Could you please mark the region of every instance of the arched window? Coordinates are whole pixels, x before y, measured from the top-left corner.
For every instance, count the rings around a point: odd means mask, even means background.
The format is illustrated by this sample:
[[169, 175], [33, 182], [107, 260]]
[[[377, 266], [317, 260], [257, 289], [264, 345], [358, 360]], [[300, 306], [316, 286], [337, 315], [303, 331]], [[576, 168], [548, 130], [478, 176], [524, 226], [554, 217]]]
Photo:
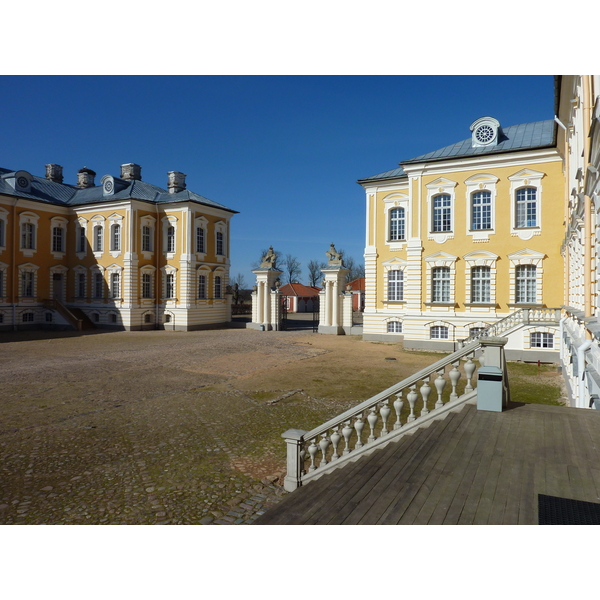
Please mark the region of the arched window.
[[100, 225], [95, 225], [93, 230], [94, 244], [94, 252], [102, 252], [103, 248], [103, 227]]
[[387, 325], [387, 332], [390, 333], [401, 333], [402, 331], [402, 323], [399, 321], [389, 321]]
[[389, 220], [390, 218], [390, 228], [389, 237], [390, 241], [396, 241], [405, 239], [405, 208], [395, 208], [390, 211]]
[[538, 222], [537, 197], [537, 189], [533, 187], [524, 187], [526, 188], [521, 188], [516, 191], [515, 206], [515, 215], [516, 219], [515, 228], [536, 227]]
[[492, 196], [490, 191], [479, 191], [471, 194], [471, 230], [486, 230], [492, 228], [491, 210], [492, 202]]
[[119, 224], [115, 224], [112, 226], [111, 245], [111, 251], [121, 251], [121, 227]]

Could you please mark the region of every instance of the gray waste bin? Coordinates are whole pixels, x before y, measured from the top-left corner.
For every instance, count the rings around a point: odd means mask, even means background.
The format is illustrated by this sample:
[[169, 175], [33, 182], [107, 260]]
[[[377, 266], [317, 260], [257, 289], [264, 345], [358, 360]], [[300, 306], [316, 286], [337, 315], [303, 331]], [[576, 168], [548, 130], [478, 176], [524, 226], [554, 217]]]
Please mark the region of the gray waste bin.
[[502, 385], [502, 372], [500, 368], [491, 366], [491, 367], [482, 366], [478, 372], [477, 395], [477, 406], [478, 410], [492, 411], [497, 412], [502, 412], [502, 398], [503, 394]]

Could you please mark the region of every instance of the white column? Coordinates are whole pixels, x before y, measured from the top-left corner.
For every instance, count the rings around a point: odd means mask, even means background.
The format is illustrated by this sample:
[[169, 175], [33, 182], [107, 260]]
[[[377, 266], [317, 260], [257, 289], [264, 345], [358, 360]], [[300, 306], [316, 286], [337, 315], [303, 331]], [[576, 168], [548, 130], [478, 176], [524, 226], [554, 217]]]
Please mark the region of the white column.
[[339, 317], [339, 284], [338, 280], [333, 282], [332, 297], [333, 310], [332, 313], [332, 324], [334, 327], [338, 327], [341, 325]]

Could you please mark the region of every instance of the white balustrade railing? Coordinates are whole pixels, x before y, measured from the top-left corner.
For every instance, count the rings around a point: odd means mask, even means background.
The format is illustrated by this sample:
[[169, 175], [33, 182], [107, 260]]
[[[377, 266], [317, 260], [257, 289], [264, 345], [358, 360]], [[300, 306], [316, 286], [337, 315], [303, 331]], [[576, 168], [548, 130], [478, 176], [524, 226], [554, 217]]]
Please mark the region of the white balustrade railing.
[[511, 313], [493, 324], [461, 341], [462, 344], [467, 344], [482, 337], [490, 337], [499, 336], [510, 329], [521, 324], [527, 325], [535, 323], [550, 323], [559, 324], [561, 316], [561, 308], [524, 308]]
[[287, 443], [287, 474], [284, 484], [287, 491], [292, 491], [304, 483], [349, 460], [395, 438], [475, 397], [476, 392], [474, 384], [477, 367], [474, 356], [481, 351], [478, 361], [482, 365], [499, 367], [503, 374], [503, 403], [508, 402], [509, 394], [503, 348], [508, 339], [485, 337], [477, 340], [319, 426], [309, 431], [291, 429], [282, 434]]

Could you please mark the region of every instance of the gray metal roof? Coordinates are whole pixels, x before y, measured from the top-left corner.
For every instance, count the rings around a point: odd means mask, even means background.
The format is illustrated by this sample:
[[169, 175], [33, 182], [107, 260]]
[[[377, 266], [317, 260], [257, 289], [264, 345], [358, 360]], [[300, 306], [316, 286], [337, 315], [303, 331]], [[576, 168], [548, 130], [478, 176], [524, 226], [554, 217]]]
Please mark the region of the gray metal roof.
[[[473, 147], [471, 138], [456, 143], [428, 153], [400, 162], [401, 166], [414, 163], [438, 161], [484, 155], [496, 154], [555, 146], [555, 130], [556, 126], [553, 120], [547, 120], [511, 126], [503, 128], [499, 143], [495, 146]], [[402, 178], [407, 176], [401, 167], [359, 180], [359, 184], [390, 179]]]
[[[30, 192], [16, 191], [5, 179], [0, 179], [0, 194], [22, 197], [41, 202], [64, 206], [75, 206], [133, 199], [158, 204], [172, 203], [189, 201], [221, 209], [234, 214], [238, 212], [206, 198], [189, 190], [185, 190], [172, 194], [160, 187], [140, 180], [133, 180], [129, 181], [119, 180], [120, 184], [126, 186], [110, 196], [104, 196], [102, 185], [81, 189], [73, 185], [57, 183], [42, 177], [33, 176]], [[0, 175], [5, 177], [14, 173], [16, 171], [0, 168]]]

